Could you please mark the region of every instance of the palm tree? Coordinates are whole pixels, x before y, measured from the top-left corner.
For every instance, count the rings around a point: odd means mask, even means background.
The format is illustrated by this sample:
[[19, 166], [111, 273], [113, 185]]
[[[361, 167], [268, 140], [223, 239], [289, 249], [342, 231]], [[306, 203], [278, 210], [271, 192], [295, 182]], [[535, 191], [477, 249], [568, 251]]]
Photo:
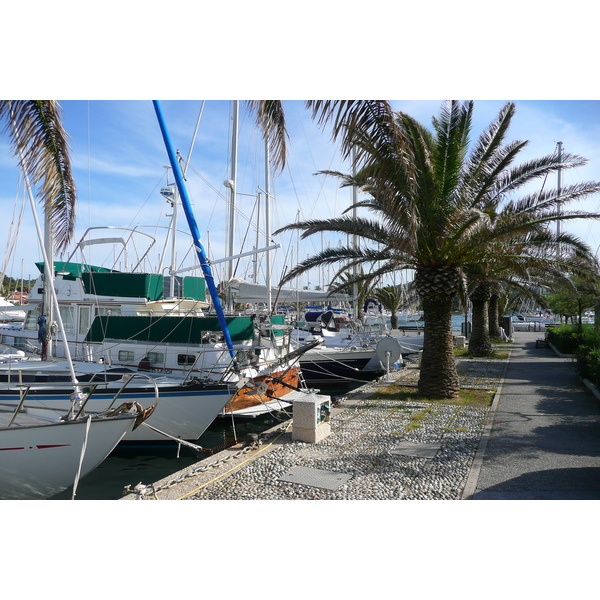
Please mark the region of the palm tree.
[[56, 101], [46, 100], [22, 100], [16, 101], [1, 100], [0, 105], [0, 119], [5, 121], [4, 133], [8, 133], [15, 156], [22, 156], [21, 167], [35, 185], [41, 184], [39, 190], [40, 200], [52, 222], [57, 250], [64, 250], [73, 236], [75, 221], [76, 189], [72, 176], [67, 135], [62, 125], [60, 105]]
[[404, 293], [402, 287], [389, 285], [381, 288], [376, 288], [373, 293], [374, 297], [378, 300], [385, 309], [390, 311], [391, 315], [391, 329], [398, 329], [398, 317], [397, 312], [401, 305], [404, 299]]
[[[451, 314], [453, 301], [468, 266], [493, 265], [499, 260], [499, 250], [508, 251], [507, 241], [516, 234], [559, 218], [558, 205], [567, 199], [580, 197], [600, 191], [599, 183], [584, 184], [564, 190], [560, 197], [545, 195], [528, 196], [496, 226], [492, 226], [492, 217], [510, 194], [532, 180], [555, 170], [584, 164], [585, 160], [575, 156], [549, 156], [509, 168], [526, 143], [517, 141], [503, 146], [504, 137], [516, 107], [510, 102], [505, 105], [494, 122], [481, 135], [469, 154], [473, 102], [443, 104], [438, 118], [433, 119], [433, 133], [405, 113], [374, 115], [368, 130], [355, 122], [348, 141], [360, 149], [360, 168], [355, 176], [329, 171], [323, 172], [340, 178], [342, 185], [359, 185], [370, 197], [356, 204], [373, 212], [374, 219], [348, 215], [326, 220], [313, 220], [291, 224], [279, 230], [301, 229], [303, 238], [322, 231], [332, 231], [359, 236], [373, 243], [371, 248], [340, 247], [321, 252], [297, 265], [284, 279], [283, 283], [322, 263], [350, 265], [373, 265], [366, 278], [373, 278], [402, 269], [415, 269], [414, 285], [422, 301], [424, 317], [424, 340], [421, 372], [418, 386], [421, 394], [437, 398], [455, 398], [460, 391], [453, 352]], [[539, 203], [536, 211], [527, 203]], [[578, 217], [593, 216], [582, 212]], [[526, 212], [522, 217], [517, 208]]]
[[[469, 344], [470, 353], [485, 356], [492, 352], [490, 325], [488, 321], [489, 313], [489, 305], [494, 289], [499, 288], [499, 282], [507, 277], [519, 277], [522, 282], [535, 281], [545, 287], [549, 285], [570, 285], [570, 278], [574, 276], [592, 280], [598, 269], [598, 264], [590, 248], [574, 236], [566, 233], [556, 234], [537, 220], [541, 210], [541, 198], [535, 198], [506, 204], [499, 213], [492, 218], [491, 228], [505, 229], [504, 221], [514, 222], [517, 214], [521, 224], [518, 232], [507, 237], [500, 235], [490, 246], [496, 253], [496, 260], [476, 265], [470, 265], [465, 269], [471, 282], [470, 298], [473, 308], [472, 332]], [[554, 194], [554, 202], [560, 201], [562, 210], [565, 204], [574, 199], [569, 196], [557, 200], [559, 194]], [[573, 218], [577, 213], [568, 212], [568, 218]]]
[[374, 288], [374, 284], [367, 282], [364, 278], [364, 273], [361, 268], [360, 273], [361, 281], [358, 281], [356, 288], [353, 283], [354, 277], [349, 273], [344, 272], [338, 275], [337, 279], [331, 283], [330, 288], [342, 293], [346, 293], [350, 295], [354, 295], [355, 317], [358, 322], [363, 322], [364, 312], [363, 308], [366, 301], [373, 293]]

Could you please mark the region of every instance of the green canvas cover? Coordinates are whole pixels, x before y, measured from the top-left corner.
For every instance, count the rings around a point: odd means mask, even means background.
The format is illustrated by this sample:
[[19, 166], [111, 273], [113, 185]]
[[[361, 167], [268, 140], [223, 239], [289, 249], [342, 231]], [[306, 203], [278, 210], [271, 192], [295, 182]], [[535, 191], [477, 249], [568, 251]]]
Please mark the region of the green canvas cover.
[[206, 285], [203, 277], [186, 276], [183, 280], [183, 297], [187, 299], [191, 299], [199, 301], [206, 301]]
[[[285, 316], [283, 315], [274, 315], [270, 317], [270, 320], [273, 325], [279, 324], [283, 325], [285, 322]], [[284, 330], [273, 330], [273, 334], [276, 336], [283, 336], [284, 334]]]
[[103, 296], [118, 297], [146, 298], [150, 301], [154, 301], [163, 299], [163, 283], [164, 277], [159, 274], [137, 273], [103, 272], [95, 272], [93, 273], [82, 273], [82, 279], [86, 293]]
[[[111, 270], [103, 267], [99, 267], [83, 263], [70, 262], [58, 261], [54, 261], [54, 268], [55, 272], [64, 273], [68, 273], [74, 277], [78, 277], [85, 272], [114, 272]], [[42, 275], [44, 272], [44, 262], [36, 262], [35, 264]]]
[[[221, 332], [217, 317], [137, 316], [96, 316], [85, 338], [85, 342], [101, 342], [106, 339], [112, 339], [135, 340], [156, 343], [162, 342], [181, 343], [200, 343], [206, 333]], [[254, 329], [252, 319], [248, 317], [226, 317], [227, 325], [233, 342], [253, 339]]]

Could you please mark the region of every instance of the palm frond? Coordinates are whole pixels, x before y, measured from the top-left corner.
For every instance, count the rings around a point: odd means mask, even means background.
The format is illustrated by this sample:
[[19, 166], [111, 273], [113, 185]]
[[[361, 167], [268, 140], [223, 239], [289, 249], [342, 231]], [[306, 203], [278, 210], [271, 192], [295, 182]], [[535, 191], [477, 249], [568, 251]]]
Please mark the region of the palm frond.
[[20, 150], [23, 157], [21, 166], [35, 185], [41, 184], [40, 191], [40, 199], [53, 224], [56, 247], [59, 251], [64, 250], [72, 237], [75, 223], [76, 190], [72, 174], [67, 135], [62, 125], [60, 107], [57, 102], [48, 100], [23, 100], [19, 101], [0, 101], [0, 117], [6, 120], [5, 130], [9, 135], [14, 153], [18, 155]]
[[275, 170], [283, 170], [286, 164], [287, 148], [287, 141], [288, 135], [286, 127], [284, 110], [281, 101], [277, 100], [256, 100], [247, 102], [251, 111], [255, 114], [258, 124], [262, 130], [265, 140], [269, 144], [269, 148], [271, 152], [271, 161]]

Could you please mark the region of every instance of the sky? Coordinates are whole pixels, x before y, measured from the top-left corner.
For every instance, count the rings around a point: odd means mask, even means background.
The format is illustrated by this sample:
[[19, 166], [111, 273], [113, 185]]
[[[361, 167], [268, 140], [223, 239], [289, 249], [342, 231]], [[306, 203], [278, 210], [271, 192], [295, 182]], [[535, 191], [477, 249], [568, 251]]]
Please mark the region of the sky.
[[[69, 254], [89, 227], [124, 227], [136, 230], [136, 251], [128, 256], [129, 267], [141, 256], [152, 239], [156, 240], [147, 256], [145, 268], [168, 267], [171, 261], [170, 241], [165, 249], [165, 233], [171, 211], [160, 192], [167, 184], [167, 155], [151, 100], [89, 100], [59, 99], [71, 150], [73, 172], [78, 192], [76, 230]], [[230, 179], [232, 100], [161, 100], [161, 104], [174, 146], [188, 159], [187, 186], [205, 250], [212, 261], [226, 256], [227, 202], [228, 192], [223, 182]], [[284, 100], [288, 131], [288, 164], [281, 173], [271, 173], [271, 231], [297, 220], [337, 216], [351, 204], [351, 190], [340, 188], [336, 178], [315, 174], [322, 170], [350, 171], [326, 130], [322, 130], [312, 119], [302, 100]], [[562, 173], [562, 185], [600, 179], [600, 100], [516, 100], [516, 113], [506, 140], [529, 140], [529, 144], [520, 156], [520, 162], [554, 152], [559, 141], [563, 142], [563, 151], [587, 157], [588, 165]], [[38, 274], [33, 264], [42, 259], [31, 211], [17, 165], [4, 134], [0, 139], [0, 196], [5, 216], [0, 225], [0, 240], [4, 240], [3, 262], [5, 273], [18, 278]], [[260, 202], [261, 219], [258, 235], [256, 231], [257, 194], [265, 187], [264, 144], [245, 102], [240, 100], [237, 173], [236, 252], [250, 251], [257, 243], [259, 248], [266, 245], [264, 221], [264, 193]], [[271, 254], [273, 283], [277, 283], [285, 270], [325, 246], [342, 242], [339, 236], [316, 236], [299, 243], [296, 233], [284, 233], [270, 238], [282, 247]], [[439, 111], [442, 100], [391, 100], [393, 108], [404, 111], [428, 126]], [[124, 269], [124, 260], [114, 263], [116, 245], [88, 247], [84, 254], [76, 253], [71, 259]], [[472, 138], [476, 137], [495, 117], [506, 100], [476, 100]], [[600, 244], [598, 222], [581, 220], [565, 224], [565, 228], [581, 238], [597, 251]], [[176, 262], [179, 268], [191, 265], [188, 229], [180, 207], [178, 219], [178, 244]], [[301, 288], [327, 285], [333, 272], [324, 269], [304, 275], [297, 283]], [[251, 259], [242, 259], [235, 267], [234, 276], [252, 282], [255, 270]], [[571, 207], [600, 214], [600, 195], [577, 203]], [[90, 237], [120, 237], [127, 234], [97, 230]], [[260, 261], [256, 281], [265, 283], [264, 258]], [[225, 266], [215, 264], [213, 268], [218, 280], [226, 276]], [[540, 185], [557, 186], [555, 176]], [[68, 254], [55, 258], [66, 259]]]

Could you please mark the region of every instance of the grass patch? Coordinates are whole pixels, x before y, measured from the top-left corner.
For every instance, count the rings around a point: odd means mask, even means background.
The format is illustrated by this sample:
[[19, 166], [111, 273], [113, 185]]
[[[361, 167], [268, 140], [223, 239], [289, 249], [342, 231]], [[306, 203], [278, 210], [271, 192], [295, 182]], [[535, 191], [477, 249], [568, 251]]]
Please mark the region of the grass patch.
[[431, 409], [427, 409], [416, 413], [411, 417], [410, 423], [406, 426], [406, 432], [411, 431], [409, 430], [415, 429], [422, 428], [421, 421], [425, 420], [431, 411]]
[[495, 350], [489, 355], [482, 356], [477, 354], [470, 354], [467, 348], [458, 348], [453, 350], [456, 357], [474, 359], [474, 358], [497, 359], [506, 359], [509, 355], [508, 351], [501, 351]]
[[460, 405], [480, 407], [490, 407], [493, 399], [494, 393], [487, 390], [473, 389], [461, 389], [460, 393], [458, 398], [453, 400], [445, 400], [428, 398], [420, 395], [415, 387], [403, 386], [395, 384], [391, 384], [369, 396], [369, 399], [376, 399], [395, 400], [405, 402], [426, 402], [434, 404], [445, 404]]

